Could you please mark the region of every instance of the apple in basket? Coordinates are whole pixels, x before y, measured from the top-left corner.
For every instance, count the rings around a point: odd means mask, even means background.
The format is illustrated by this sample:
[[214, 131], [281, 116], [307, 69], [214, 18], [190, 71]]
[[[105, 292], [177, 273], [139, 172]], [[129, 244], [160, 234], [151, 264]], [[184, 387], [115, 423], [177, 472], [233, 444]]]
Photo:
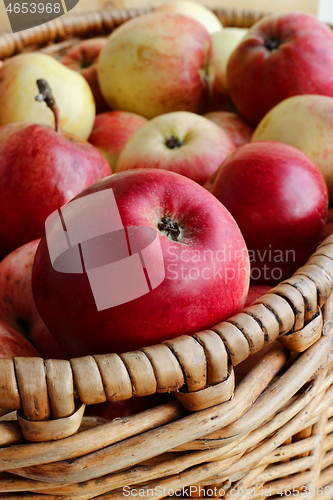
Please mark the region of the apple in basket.
[[84, 139], [88, 138], [93, 126], [95, 115], [95, 102], [90, 88], [84, 77], [77, 72], [67, 68], [53, 57], [36, 52], [23, 54], [7, 59], [0, 68], [0, 126], [15, 122], [28, 122], [53, 126], [54, 118], [50, 109], [39, 105], [34, 99], [36, 92], [36, 79], [47, 79], [54, 94], [61, 112], [60, 125], [62, 129]]
[[114, 174], [88, 188], [61, 209], [61, 218], [57, 210], [46, 222], [46, 233], [37, 249], [32, 276], [32, 287], [37, 309], [53, 335], [72, 357], [96, 353], [125, 352], [154, 344], [185, 334], [191, 334], [210, 327], [240, 311], [247, 296], [250, 274], [248, 252], [237, 224], [222, 204], [204, 188], [187, 178], [172, 172], [156, 169], [138, 169]]
[[98, 80], [97, 71], [97, 63], [100, 52], [106, 42], [107, 38], [105, 37], [92, 38], [94, 39], [85, 40], [75, 45], [61, 60], [63, 64], [73, 70], [77, 71], [85, 78], [89, 85], [93, 94], [96, 106], [96, 113], [100, 113], [109, 109], [109, 107], [106, 103], [101, 93]]
[[[11, 123], [0, 128], [0, 197], [1, 201], [0, 210], [0, 260], [13, 250], [26, 243], [42, 236], [44, 229], [45, 220], [50, 213], [63, 205], [85, 188], [112, 173], [108, 163], [99, 151], [87, 142], [71, 134], [59, 130], [59, 115], [53, 100], [51, 100], [56, 117], [56, 131], [47, 126], [27, 123]], [[48, 94], [45, 89], [44, 97], [48, 99]]]
[[37, 239], [22, 246], [11, 253], [0, 262], [0, 318], [30, 341], [43, 358], [52, 358], [63, 359], [68, 358], [66, 354], [59, 346], [54, 338], [49, 331], [38, 312], [33, 298], [31, 281], [32, 269], [36, 251], [40, 240]]
[[216, 111], [207, 113], [203, 116], [216, 124], [229, 135], [234, 142], [236, 146], [240, 146], [249, 142], [250, 142], [254, 131], [253, 127], [237, 113], [225, 111]]
[[[5, 358], [9, 359], [20, 356], [25, 357], [40, 357], [40, 355], [33, 345], [20, 333], [11, 326], [1, 319], [0, 320], [0, 358]], [[0, 409], [1, 407], [1, 401], [0, 403]]]
[[273, 284], [289, 277], [308, 259], [318, 246], [327, 215], [328, 201], [327, 186], [319, 169], [304, 153], [289, 145], [271, 141], [259, 141], [241, 146], [222, 164], [217, 173], [211, 192], [221, 201], [234, 217], [242, 232], [248, 248], [251, 262], [251, 284]]
[[286, 99], [277, 105], [266, 114], [257, 127], [252, 138], [253, 141], [270, 140], [286, 143], [296, 147], [302, 151], [314, 161], [321, 171], [328, 186], [330, 201], [333, 202], [333, 98], [319, 95], [301, 95]]
[[97, 114], [93, 129], [88, 141], [100, 151], [105, 157], [109, 163], [112, 171], [115, 171], [116, 162], [120, 154], [128, 140], [141, 126], [147, 122], [147, 119], [137, 114], [123, 111], [109, 111], [98, 115]]
[[128, 141], [119, 156], [116, 166], [116, 172], [137, 168], [159, 168], [172, 171], [183, 175], [201, 184], [205, 183], [210, 175], [217, 170], [220, 165], [230, 153], [236, 149], [236, 145], [228, 133], [223, 130], [217, 125], [204, 117], [188, 112], [181, 111], [161, 115], [149, 121], [137, 130]]
[[333, 97], [333, 34], [330, 28], [313, 16], [298, 12], [280, 14], [266, 17], [255, 24], [230, 56], [227, 69], [227, 79], [228, 89], [232, 99], [241, 114], [251, 122], [256, 125], [269, 110], [281, 101], [291, 96], [305, 94], [319, 94]]
[[211, 37], [205, 28], [198, 22], [185, 16], [160, 12], [139, 16], [124, 23], [111, 34], [99, 57], [98, 64], [98, 77], [102, 94], [110, 108], [134, 112], [149, 118], [165, 113], [182, 110], [200, 113], [204, 111], [207, 103], [214, 75], [214, 64]]

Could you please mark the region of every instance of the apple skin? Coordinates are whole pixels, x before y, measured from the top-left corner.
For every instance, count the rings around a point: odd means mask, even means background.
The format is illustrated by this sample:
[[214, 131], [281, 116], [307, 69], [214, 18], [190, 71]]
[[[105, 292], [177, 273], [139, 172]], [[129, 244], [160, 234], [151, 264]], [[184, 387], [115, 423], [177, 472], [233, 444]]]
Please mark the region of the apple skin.
[[185, 0], [171, 0], [154, 9], [154, 12], [166, 12], [174, 14], [178, 14], [186, 16], [191, 18], [202, 24], [208, 32], [211, 35], [222, 30], [223, 30], [223, 26], [216, 15], [209, 9], [204, 6], [194, 2]]
[[0, 319], [3, 320], [29, 340], [38, 351], [43, 358], [69, 359], [66, 354], [57, 343], [49, 331], [38, 312], [33, 298], [32, 291], [31, 279], [33, 263], [40, 238], [22, 246], [11, 253], [4, 259], [0, 262]]
[[211, 100], [211, 105], [217, 107], [225, 107], [225, 106], [229, 99], [229, 94], [227, 82], [227, 67], [230, 56], [248, 31], [247, 29], [234, 27], [230, 27], [214, 33], [212, 36], [213, 50], [214, 50], [216, 66], [215, 67], [215, 76], [213, 84]]
[[333, 98], [319, 95], [302, 95], [288, 98], [277, 105], [266, 114], [257, 127], [252, 138], [253, 141], [270, 140], [286, 143], [296, 147], [302, 151], [314, 161], [321, 171], [328, 186], [329, 196], [331, 202], [333, 202]]
[[224, 111], [217, 111], [213, 112], [209, 112], [202, 116], [212, 121], [216, 124], [226, 132], [227, 132], [237, 147], [250, 142], [254, 131], [254, 128], [246, 121], [242, 117], [236, 113]]
[[75, 45], [64, 57], [61, 61], [67, 67], [80, 73], [87, 81], [91, 89], [94, 99], [96, 107], [96, 114], [109, 110], [109, 107], [105, 101], [101, 93], [98, 81], [97, 68], [97, 63], [100, 52], [106, 43], [107, 37], [99, 37], [88, 40], [85, 40]]
[[290, 277], [311, 255], [319, 243], [327, 215], [328, 199], [327, 186], [319, 169], [304, 153], [289, 145], [271, 141], [261, 141], [240, 146], [221, 166], [217, 174], [211, 191], [231, 213], [239, 226], [248, 247], [251, 263], [251, 284], [274, 284]]
[[52, 112], [44, 103], [36, 102], [35, 97], [38, 93], [36, 79], [44, 78], [48, 81], [60, 112], [60, 128], [85, 139], [90, 135], [93, 126], [95, 115], [95, 102], [90, 88], [84, 77], [77, 72], [68, 68], [52, 57], [44, 54], [34, 52], [18, 55], [8, 59], [0, 68], [0, 126], [15, 122], [29, 122], [54, 126], [54, 117]]
[[35, 124], [19, 123], [11, 123], [0, 128], [0, 196], [1, 200], [0, 213], [0, 260], [13, 250], [28, 242], [41, 237], [44, 232], [45, 221], [49, 214], [66, 203], [84, 189], [95, 182], [111, 174], [109, 165], [101, 153], [87, 142], [67, 133], [57, 133], [49, 127]]
[[[174, 171], [203, 185], [211, 174], [217, 170], [220, 165], [225, 159], [236, 147], [230, 136], [214, 123], [201, 116], [188, 112], [174, 112], [159, 116], [149, 121], [133, 134], [120, 154], [116, 166], [116, 172], [138, 168], [157, 168]], [[179, 141], [175, 147], [173, 138]]]
[[258, 124], [265, 114], [277, 104], [287, 98], [295, 95], [310, 94], [319, 94], [333, 97], [333, 34], [330, 28], [313, 16], [295, 11], [294, 13], [280, 14], [266, 17], [255, 24], [231, 55], [228, 63], [227, 72], [228, 89], [232, 99], [241, 114], [253, 124]]
[[96, 117], [93, 129], [88, 141], [102, 153], [108, 161], [112, 171], [114, 172], [115, 170], [117, 160], [120, 154], [128, 140], [141, 126], [147, 122], [147, 119], [139, 115], [133, 113], [122, 111], [110, 111], [97, 115]]
[[9, 359], [16, 357], [41, 357], [37, 350], [35, 348], [22, 334], [17, 331], [11, 326], [1, 319], [0, 320], [0, 358]]
[[134, 112], [149, 119], [161, 114], [180, 110], [203, 113], [207, 104], [214, 75], [214, 63], [211, 37], [204, 27], [196, 21], [185, 16], [161, 12], [139, 16], [124, 23], [113, 32], [101, 52], [98, 62], [98, 77], [103, 97], [112, 109]]
[[[123, 226], [148, 227], [158, 231], [165, 270], [165, 277], [161, 284], [148, 293], [134, 300], [111, 308], [98, 311], [88, 281], [87, 274], [66, 274], [55, 271], [52, 267], [45, 236], [39, 245], [34, 263], [32, 278], [33, 293], [39, 313], [61, 346], [65, 347], [71, 357], [97, 353], [125, 352], [162, 342], [168, 339], [209, 328], [240, 310], [247, 296], [250, 272], [248, 255], [243, 238], [234, 220], [222, 204], [207, 191], [191, 180], [169, 171], [154, 169], [138, 169], [114, 174], [83, 191], [77, 199], [112, 187]], [[158, 227], [169, 216], [181, 231], [175, 241], [167, 233]], [[74, 210], [71, 216], [72, 223], [78, 220]], [[157, 256], [155, 252], [150, 263], [155, 263]], [[225, 248], [225, 257], [219, 254]]]

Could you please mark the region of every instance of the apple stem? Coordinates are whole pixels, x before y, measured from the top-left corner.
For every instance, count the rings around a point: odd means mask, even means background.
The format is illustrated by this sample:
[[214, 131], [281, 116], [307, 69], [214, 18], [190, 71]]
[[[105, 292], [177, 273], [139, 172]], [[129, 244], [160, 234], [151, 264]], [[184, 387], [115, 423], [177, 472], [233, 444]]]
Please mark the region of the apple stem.
[[59, 109], [56, 104], [55, 100], [52, 94], [51, 89], [48, 83], [45, 79], [39, 79], [36, 81], [39, 92], [39, 94], [35, 96], [35, 100], [39, 102], [45, 101], [46, 105], [50, 108], [54, 115], [55, 121], [55, 131], [60, 133], [60, 114]]
[[168, 216], [164, 216], [160, 221], [158, 224], [158, 229], [172, 240], [177, 241], [180, 234], [180, 229], [178, 223]]

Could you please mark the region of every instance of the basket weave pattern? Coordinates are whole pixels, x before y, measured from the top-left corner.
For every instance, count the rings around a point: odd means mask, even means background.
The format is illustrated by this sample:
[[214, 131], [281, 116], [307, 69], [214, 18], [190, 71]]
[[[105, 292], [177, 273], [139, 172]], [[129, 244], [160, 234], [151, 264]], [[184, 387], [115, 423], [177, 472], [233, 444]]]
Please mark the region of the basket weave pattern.
[[[196, 485], [198, 490], [184, 492], [196, 497], [265, 498], [269, 496], [299, 495], [305, 498], [333, 498], [333, 294], [333, 236], [325, 240], [308, 262], [289, 279], [280, 284], [245, 310], [209, 331], [199, 332], [193, 337], [185, 336], [132, 353], [89, 356], [68, 361], [21, 358], [0, 361], [0, 405], [3, 414], [18, 409], [17, 419], [0, 418], [0, 498], [15, 499], [83, 500], [93, 498], [114, 499], [123, 497], [123, 487], [140, 489], [145, 498], [161, 498], [176, 490]], [[68, 16], [17, 34], [0, 36], [0, 58], [4, 59], [21, 52], [40, 50], [58, 58], [81, 38], [106, 35], [129, 18], [146, 13], [149, 9], [122, 11], [109, 8], [104, 11]], [[173, 392], [179, 399], [133, 416], [108, 422], [83, 416], [86, 405], [156, 393]], [[261, 13], [215, 10], [224, 26], [248, 27], [261, 17]], [[269, 344], [273, 344], [243, 379], [235, 384], [234, 367]]]

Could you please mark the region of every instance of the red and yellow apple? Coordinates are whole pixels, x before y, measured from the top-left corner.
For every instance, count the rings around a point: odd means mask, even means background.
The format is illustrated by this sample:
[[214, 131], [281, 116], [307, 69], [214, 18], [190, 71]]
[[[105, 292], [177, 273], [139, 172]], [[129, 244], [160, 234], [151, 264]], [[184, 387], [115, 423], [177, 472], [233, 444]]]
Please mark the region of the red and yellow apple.
[[[206, 190], [190, 179], [169, 171], [154, 169], [139, 169], [114, 174], [87, 189], [63, 208], [62, 213], [67, 233], [72, 241], [84, 241], [80, 243], [85, 267], [74, 269], [74, 256], [79, 255], [77, 245], [68, 247], [68, 258], [72, 265], [67, 264], [62, 256], [63, 267], [57, 267], [53, 249], [58, 249], [57, 224], [55, 231], [42, 239], [37, 251], [32, 274], [32, 288], [37, 308], [50, 331], [72, 357], [97, 353], [124, 352], [159, 343], [171, 338], [209, 328], [240, 310], [244, 304], [248, 290], [250, 271], [248, 253], [240, 230], [231, 215], [219, 201]], [[154, 235], [154, 246], [149, 245], [148, 253], [133, 251], [129, 256], [129, 245], [123, 229], [131, 236], [133, 228], [143, 228]], [[107, 196], [116, 201], [117, 210], [111, 212], [106, 203]], [[121, 223], [113, 232], [109, 232], [118, 219]], [[72, 240], [72, 230], [76, 234], [82, 234], [79, 239]], [[144, 260], [145, 274], [143, 271], [139, 253]], [[136, 271], [132, 266], [134, 260], [139, 267]], [[118, 303], [109, 301], [110, 297], [117, 299]], [[86, 238], [96, 238], [85, 244]], [[63, 227], [59, 233], [60, 240], [63, 234]], [[114, 237], [117, 244], [113, 248]], [[88, 221], [93, 221], [93, 228]], [[54, 218], [50, 224], [56, 223]]]
[[40, 79], [47, 79], [57, 103], [61, 113], [60, 127], [64, 130], [74, 134], [86, 140], [91, 132], [95, 117], [95, 104], [91, 90], [85, 78], [76, 71], [71, 70], [52, 57], [38, 52], [20, 54], [7, 60], [0, 68], [0, 126], [15, 122], [29, 122], [54, 126], [54, 117], [50, 109], [35, 101], [35, 97], [38, 92], [36, 81]]
[[252, 141], [271, 140], [286, 143], [296, 147], [302, 151], [315, 162], [321, 171], [328, 186], [330, 201], [333, 202], [333, 98], [325, 96], [315, 95], [304, 95], [292, 97], [281, 102], [266, 114], [257, 127], [252, 137]]
[[[16, 357], [40, 357], [40, 355], [31, 343], [20, 333], [1, 319], [0, 320], [0, 358], [4, 358], [9, 359]], [[1, 407], [0, 409], [0, 417], [1, 415]]]
[[255, 24], [230, 56], [227, 69], [227, 83], [229, 92], [233, 101], [241, 114], [253, 124], [258, 124], [265, 114], [277, 104], [287, 98], [292, 96], [306, 94], [319, 94], [333, 97], [333, 32], [328, 26], [309, 14], [298, 12], [283, 14], [278, 14], [266, 17]]
[[188, 112], [175, 112], [161, 115], [149, 121], [137, 130], [128, 141], [119, 156], [116, 166], [116, 172], [132, 169], [143, 168], [156, 168], [168, 170], [181, 174], [201, 184], [205, 183], [210, 175], [217, 170], [220, 165], [225, 159], [236, 147], [230, 136], [213, 122], [201, 116]]
[[137, 114], [123, 111], [111, 111], [98, 114], [96, 117], [93, 129], [88, 141], [100, 151], [109, 163], [112, 171], [114, 172], [119, 155], [123, 149], [128, 140], [141, 126], [147, 122], [147, 119]]
[[254, 128], [246, 121], [242, 117], [236, 113], [225, 111], [217, 111], [213, 112], [209, 112], [202, 116], [212, 121], [225, 131], [231, 138], [234, 142], [237, 147], [250, 142], [254, 131]]
[[92, 38], [94, 39], [85, 40], [77, 44], [70, 50], [68, 52], [61, 61], [67, 67], [80, 73], [87, 81], [91, 89], [94, 99], [96, 107], [96, 113], [100, 113], [108, 110], [109, 108], [104, 99], [101, 93], [99, 86], [97, 72], [97, 63], [100, 52], [106, 42], [107, 38], [105, 37]]
[[86, 141], [67, 133], [61, 132], [57, 133], [49, 127], [35, 124], [21, 123], [11, 123], [0, 128], [0, 197], [1, 201], [0, 210], [0, 260], [15, 249], [28, 242], [41, 237], [44, 233], [45, 221], [49, 214], [66, 203], [85, 188], [97, 181], [111, 174], [110, 166], [101, 153]]
[[110, 108], [133, 112], [149, 118], [165, 113], [181, 110], [202, 113], [207, 105], [214, 74], [214, 63], [211, 37], [205, 28], [198, 22], [185, 16], [161, 12], [143, 15], [125, 22], [112, 33], [100, 54], [98, 62], [98, 78], [102, 94]]

